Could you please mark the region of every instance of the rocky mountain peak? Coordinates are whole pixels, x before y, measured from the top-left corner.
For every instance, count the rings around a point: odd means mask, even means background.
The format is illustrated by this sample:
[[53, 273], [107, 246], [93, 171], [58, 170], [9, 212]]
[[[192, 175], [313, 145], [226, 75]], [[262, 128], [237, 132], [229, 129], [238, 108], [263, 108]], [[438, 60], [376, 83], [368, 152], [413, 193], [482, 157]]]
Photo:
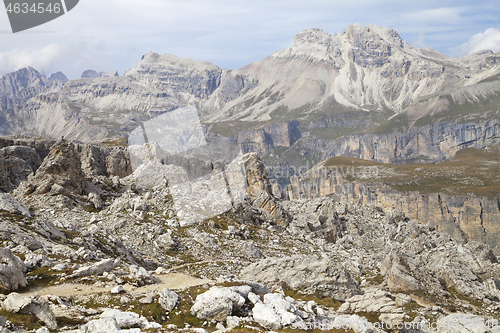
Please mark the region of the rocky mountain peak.
[[367, 32], [369, 32], [373, 33], [374, 32], [383, 39], [388, 42], [394, 45], [396, 45], [402, 47], [404, 46], [404, 42], [400, 36], [394, 29], [375, 25], [373, 25], [372, 24], [367, 26]]
[[272, 54], [270, 58], [279, 58], [283, 59], [302, 58], [314, 61], [324, 61], [331, 62], [333, 61], [332, 57], [336, 54], [335, 50], [338, 50], [340, 46], [340, 41], [336, 38], [320, 29], [308, 29], [300, 32], [295, 35], [293, 43], [290, 48], [279, 51]]
[[55, 73], [52, 73], [48, 79], [50, 81], [57, 81], [57, 80], [62, 82], [63, 84], [69, 81], [65, 74], [59, 71]]
[[110, 77], [119, 76], [117, 71], [97, 72], [94, 70], [86, 70], [82, 73], [81, 78], [91, 78], [91, 79], [103, 77]]
[[296, 57], [329, 62], [339, 62], [342, 54], [348, 54], [351, 49], [380, 50], [380, 52], [369, 52], [364, 56], [377, 57], [385, 57], [391, 55], [391, 47], [405, 47], [405, 43], [394, 29], [373, 25], [364, 26], [360, 24], [350, 24], [347, 29], [341, 34], [337, 34], [331, 35], [320, 29], [310, 29], [304, 30], [296, 34], [292, 46], [288, 49], [277, 52], [272, 56], [279, 58], [291, 58]]
[[321, 44], [328, 45], [331, 41], [331, 35], [325, 32], [321, 29], [314, 28], [310, 29], [304, 30], [296, 34], [294, 38], [293, 45], [308, 44]]
[[171, 54], [159, 55], [158, 53], [150, 52], [142, 56], [141, 61], [131, 70], [126, 72], [126, 75], [132, 75], [142, 71], [142, 70], [152, 68], [178, 68], [189, 67], [201, 71], [205, 70], [209, 70], [220, 69], [215, 65], [206, 61], [200, 61], [187, 58], [181, 58]]
[[23, 103], [38, 93], [47, 91], [52, 88], [57, 89], [61, 82], [49, 82], [44, 75], [40, 73], [35, 69], [31, 67], [26, 67], [5, 75], [0, 78], [0, 111], [9, 109], [15, 106]]
[[45, 86], [45, 76], [44, 76], [32, 67], [27, 67], [18, 70], [14, 72], [8, 74], [1, 78], [0, 83], [0, 92], [9, 93], [14, 93], [24, 88], [41, 86]]

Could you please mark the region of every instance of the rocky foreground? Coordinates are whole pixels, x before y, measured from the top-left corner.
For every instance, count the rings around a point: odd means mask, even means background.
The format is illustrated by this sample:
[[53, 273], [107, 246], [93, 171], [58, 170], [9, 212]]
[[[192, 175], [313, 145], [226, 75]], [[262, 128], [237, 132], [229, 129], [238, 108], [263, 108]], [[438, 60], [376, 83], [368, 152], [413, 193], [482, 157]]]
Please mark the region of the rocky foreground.
[[[178, 209], [173, 186], [168, 180], [174, 169], [149, 156], [150, 146], [142, 147], [142, 165], [133, 171], [129, 150], [122, 147], [104, 147], [61, 140], [55, 141], [27, 138], [0, 138], [0, 188], [6, 193], [0, 193], [0, 287], [1, 291], [0, 332], [173, 332], [233, 331], [237, 332], [321, 330], [329, 331], [380, 332], [385, 331], [494, 332], [499, 330], [495, 324], [500, 315], [500, 267], [495, 254], [488, 245], [477, 242], [466, 242], [411, 220], [400, 211], [349, 202], [337, 202], [331, 197], [303, 200], [281, 201], [274, 197], [262, 163], [256, 154], [243, 155], [238, 163], [245, 170], [246, 196], [232, 197], [231, 209], [201, 220], [195, 220]], [[208, 208], [192, 202], [190, 209], [206, 212]], [[208, 187], [206, 195], [220, 190]]]

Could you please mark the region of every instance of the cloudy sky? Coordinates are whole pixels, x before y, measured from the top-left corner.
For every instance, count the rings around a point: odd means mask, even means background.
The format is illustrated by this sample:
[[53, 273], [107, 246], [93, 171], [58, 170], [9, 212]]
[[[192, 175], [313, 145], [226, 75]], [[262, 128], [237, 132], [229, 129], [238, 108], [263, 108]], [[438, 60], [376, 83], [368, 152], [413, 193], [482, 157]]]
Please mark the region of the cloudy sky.
[[485, 1], [466, 1], [460, 0], [447, 1], [424, 0], [414, 1], [386, 0], [214, 0], [80, 0], [79, 4], [71, 11], [56, 20], [20, 33], [12, 34], [4, 6], [0, 8], [0, 76], [28, 65], [48, 74], [62, 70], [70, 79], [79, 77], [84, 70], [89, 69], [100, 71], [117, 70], [121, 76], [125, 69], [135, 66], [143, 54], [152, 51], [162, 54], [169, 53], [182, 57], [208, 61], [227, 69], [239, 68], [253, 61], [261, 60], [273, 52], [290, 46], [296, 33], [304, 29], [319, 28], [331, 34], [340, 33], [351, 23], [374, 24], [396, 29], [404, 40], [415, 46], [434, 48], [449, 56], [458, 57], [483, 49], [490, 49], [496, 52], [500, 51], [500, 7], [497, 0]]

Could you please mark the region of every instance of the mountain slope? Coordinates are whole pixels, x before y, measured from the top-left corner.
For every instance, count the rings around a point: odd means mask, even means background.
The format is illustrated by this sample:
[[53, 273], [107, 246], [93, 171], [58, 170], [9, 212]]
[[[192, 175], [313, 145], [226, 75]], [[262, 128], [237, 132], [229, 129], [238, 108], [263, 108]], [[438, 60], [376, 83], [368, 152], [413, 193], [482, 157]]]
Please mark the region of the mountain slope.
[[388, 110], [394, 113], [399, 113], [419, 98], [440, 92], [472, 85], [500, 72], [500, 55], [489, 52], [481, 52], [459, 59], [450, 58], [431, 49], [418, 49], [403, 41], [394, 30], [372, 25], [365, 27], [352, 23], [348, 29], [341, 34], [330, 35], [318, 29], [305, 30], [297, 34], [291, 47], [273, 54], [263, 60], [234, 71], [259, 82], [258, 86], [241, 97], [230, 102], [209, 117], [209, 121], [221, 121], [238, 119], [246, 121], [264, 121], [275, 118], [280, 108], [288, 110], [287, 114], [301, 108], [300, 117], [319, 112], [329, 115], [341, 112], [346, 108], [366, 111], [377, 110]]

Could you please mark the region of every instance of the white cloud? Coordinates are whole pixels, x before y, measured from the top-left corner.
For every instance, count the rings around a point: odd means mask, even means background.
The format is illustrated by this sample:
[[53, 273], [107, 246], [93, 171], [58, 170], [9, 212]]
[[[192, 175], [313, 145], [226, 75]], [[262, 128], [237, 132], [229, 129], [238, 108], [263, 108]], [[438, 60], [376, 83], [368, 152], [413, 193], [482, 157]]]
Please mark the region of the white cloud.
[[450, 25], [456, 24], [464, 20], [462, 13], [464, 12], [464, 7], [444, 7], [442, 8], [430, 9], [404, 13], [402, 17], [407, 23], [427, 24]]
[[500, 30], [493, 28], [488, 28], [484, 33], [480, 33], [476, 34], [470, 38], [468, 42], [464, 43], [460, 48], [462, 54], [470, 54], [478, 51], [485, 50], [491, 50], [494, 52], [500, 51]]
[[57, 68], [58, 63], [66, 59], [68, 51], [65, 46], [58, 44], [51, 44], [40, 49], [28, 49], [30, 48], [15, 49], [8, 51], [0, 52], [0, 76], [17, 70], [21, 68], [30, 66], [40, 71], [48, 73]]

